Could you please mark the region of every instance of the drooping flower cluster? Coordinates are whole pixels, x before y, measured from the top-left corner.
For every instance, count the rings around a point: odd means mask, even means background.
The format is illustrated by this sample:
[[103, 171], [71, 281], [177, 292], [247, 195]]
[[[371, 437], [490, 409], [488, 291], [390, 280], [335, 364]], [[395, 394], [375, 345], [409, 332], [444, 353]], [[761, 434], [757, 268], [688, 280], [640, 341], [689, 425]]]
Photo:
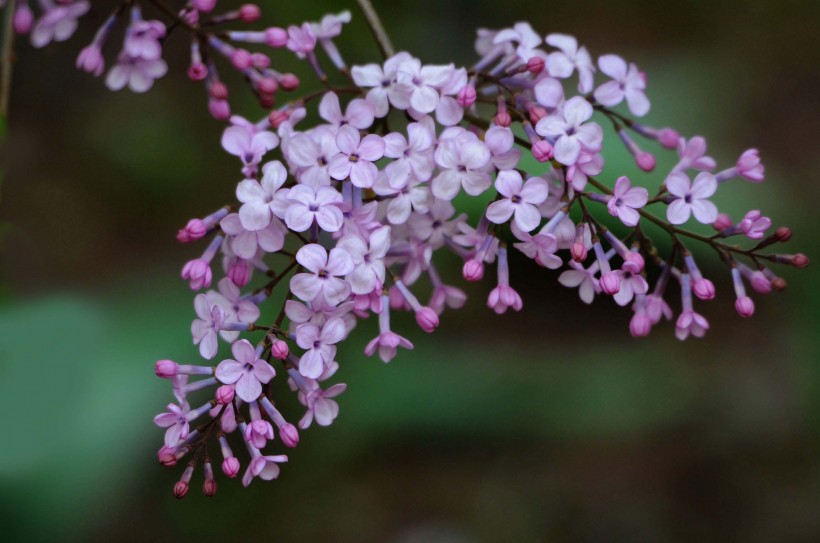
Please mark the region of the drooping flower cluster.
[[[694, 301], [716, 298], [715, 285], [702, 275], [686, 243], [697, 241], [715, 249], [731, 271], [737, 312], [747, 318], [755, 311], [745, 285], [762, 294], [786, 285], [765, 263], [809, 264], [805, 255], [765, 254], [760, 250], [791, 238], [789, 228], [771, 229], [772, 221], [754, 209], [736, 224], [711, 201], [718, 189], [733, 178], [762, 182], [764, 170], [755, 149], [744, 152], [734, 166], [718, 172], [702, 137], [682, 138], [674, 129], [649, 127], [614, 109], [621, 106], [636, 118], [648, 113], [647, 78], [636, 66], [613, 54], [594, 59], [573, 37], [561, 34], [539, 35], [525, 22], [497, 31], [480, 29], [475, 45], [480, 58], [471, 68], [427, 64], [403, 51], [382, 62], [348, 68], [334, 41], [351, 14], [328, 15], [319, 22], [258, 31], [211, 31], [217, 24], [257, 20], [260, 10], [253, 5], [206, 19], [217, 2], [201, 0], [163, 13], [192, 36], [190, 77], [208, 84], [210, 114], [222, 120], [230, 116], [226, 89], [217, 76], [214, 56], [222, 56], [243, 73], [262, 104], [272, 108], [278, 88], [296, 89], [296, 76], [276, 72], [268, 55], [238, 47], [237, 42], [286, 49], [305, 61], [326, 87], [275, 109], [258, 123], [234, 115], [222, 135], [222, 148], [239, 160], [236, 202], [189, 223], [177, 234], [181, 243], [209, 239], [203, 254], [183, 265], [182, 276], [196, 292], [191, 333], [200, 355], [214, 365], [189, 365], [161, 359], [155, 366], [156, 375], [171, 380], [176, 401], [154, 420], [167, 431], [158, 459], [169, 467], [187, 456], [191, 457], [174, 493], [184, 497], [196, 465], [204, 465], [206, 495], [217, 492], [208, 443], [218, 442], [225, 476], [236, 477], [242, 467], [227, 438], [235, 433], [249, 453], [242, 481], [277, 478], [284, 455], [262, 453], [279, 438], [286, 447], [296, 447], [301, 429], [332, 424], [340, 409], [334, 398], [345, 390], [345, 384], [328, 385], [339, 369], [337, 348], [363, 320], [378, 321], [363, 354], [388, 362], [413, 344], [391, 327], [391, 312], [411, 312], [422, 331], [434, 332], [444, 311], [464, 306], [467, 296], [457, 285], [446, 283], [437, 268], [443, 250], [463, 260], [462, 279], [480, 281], [488, 265], [495, 265], [497, 280], [485, 303], [496, 313], [523, 309], [523, 300], [511, 283], [510, 246], [541, 267], [562, 271], [556, 278], [590, 304], [597, 295], [631, 308], [630, 333], [641, 337], [676, 314], [668, 302], [677, 283], [680, 302], [674, 331], [679, 339], [704, 335], [710, 323], [695, 310]], [[122, 50], [106, 78], [108, 87], [145, 91], [167, 70], [161, 56], [169, 26], [155, 20], [143, 20], [138, 3], [128, 2], [130, 18]], [[610, 183], [597, 178], [603, 171], [604, 131], [599, 121], [609, 122], [647, 180], [638, 182], [638, 173], [615, 172]], [[103, 26], [77, 62], [82, 69], [99, 75], [104, 70], [101, 49], [113, 25], [126, 11], [125, 3]], [[275, 407], [276, 383], [284, 379], [306, 410], [294, 425]], [[632, 139], [637, 135], [680, 157], [672, 171], [655, 174], [655, 156]], [[343, 86], [332, 85], [317, 54], [318, 45], [348, 82]], [[469, 196], [486, 203], [479, 217], [459, 213], [455, 204]], [[275, 322], [260, 323], [261, 306], [282, 299]], [[669, 235], [673, 248], [662, 256], [647, 231]], [[716, 229], [712, 236], [680, 228], [693, 220]], [[726, 238], [755, 240], [750, 248], [725, 242]], [[197, 391], [211, 390], [205, 402], [190, 402]], [[59, 4], [81, 15], [80, 2]], [[306, 123], [309, 110], [319, 114], [319, 124]], [[230, 346], [230, 355], [219, 356], [221, 343]], [[540, 165], [527, 172], [524, 161]]]

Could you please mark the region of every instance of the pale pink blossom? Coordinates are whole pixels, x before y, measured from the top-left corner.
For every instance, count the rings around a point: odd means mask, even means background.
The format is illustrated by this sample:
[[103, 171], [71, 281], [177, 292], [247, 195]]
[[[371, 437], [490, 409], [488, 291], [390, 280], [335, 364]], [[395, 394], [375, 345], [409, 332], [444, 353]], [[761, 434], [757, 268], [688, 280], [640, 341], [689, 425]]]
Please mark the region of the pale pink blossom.
[[384, 259], [390, 246], [390, 239], [391, 227], [383, 226], [371, 232], [367, 241], [357, 236], [352, 235], [343, 237], [339, 242], [337, 246], [345, 249], [350, 253], [355, 267], [347, 277], [354, 294], [367, 294], [380, 287], [384, 284], [386, 271]]
[[268, 226], [274, 216], [282, 217], [287, 206], [287, 192], [280, 193], [278, 192], [287, 179], [287, 172], [280, 161], [271, 161], [262, 167], [263, 175], [260, 182], [253, 179], [245, 179], [238, 184], [236, 191], [237, 199], [244, 204], [239, 208], [239, 217], [244, 228], [248, 230], [260, 230]]
[[397, 71], [397, 82], [399, 87], [408, 94], [410, 107], [423, 114], [435, 111], [440, 97], [438, 89], [449, 81], [455, 68], [452, 64], [439, 66], [435, 65], [423, 66], [419, 60], [410, 58], [399, 64]]
[[609, 54], [599, 57], [598, 64], [602, 72], [612, 78], [612, 80], [598, 87], [594, 93], [595, 99], [604, 106], [611, 107], [617, 105], [626, 99], [630, 111], [637, 116], [642, 116], [648, 113], [650, 109], [650, 103], [645, 94], [646, 82], [646, 77], [644, 73], [639, 71], [634, 63], [628, 65], [622, 58], [616, 55]]
[[626, 226], [634, 226], [638, 224], [640, 216], [637, 210], [645, 206], [648, 200], [648, 190], [642, 187], [632, 187], [629, 178], [622, 176], [616, 181], [612, 195], [608, 197], [607, 206], [610, 214], [619, 218]]
[[199, 346], [199, 351], [202, 357], [206, 359], [211, 359], [216, 355], [218, 348], [218, 340], [217, 336], [220, 331], [225, 320], [224, 314], [218, 306], [210, 303], [206, 294], [198, 294], [194, 301], [194, 306], [197, 317], [200, 317], [192, 322], [191, 329], [194, 344]]
[[154, 423], [158, 426], [166, 429], [164, 441], [166, 447], [175, 447], [181, 440], [185, 440], [188, 436], [190, 431], [188, 418], [187, 417], [189, 409], [188, 404], [183, 402], [180, 406], [172, 403], [167, 405], [167, 412], [157, 415], [154, 419]]
[[431, 186], [433, 194], [437, 198], [445, 200], [452, 200], [458, 193], [462, 187], [466, 193], [472, 196], [477, 196], [489, 188], [493, 182], [485, 169], [491, 158], [491, 154], [486, 144], [476, 139], [457, 137], [440, 143], [435, 153], [435, 159], [441, 170], [439, 174], [432, 180]]
[[331, 318], [320, 328], [313, 324], [300, 324], [296, 331], [296, 341], [300, 348], [305, 349], [305, 352], [300, 359], [299, 366], [300, 375], [313, 379], [320, 377], [325, 370], [326, 366], [333, 362], [336, 354], [336, 344], [346, 336], [346, 328], [343, 320], [339, 318]]
[[593, 108], [584, 98], [577, 96], [568, 100], [556, 114], [545, 117], [536, 123], [536, 130], [538, 134], [554, 141], [554, 147], [555, 159], [565, 165], [570, 166], [576, 162], [582, 150], [597, 152], [601, 147], [603, 135], [601, 127], [596, 122], [587, 122], [592, 116]]
[[573, 71], [577, 71], [579, 78], [578, 91], [583, 94], [589, 93], [592, 89], [595, 68], [589, 53], [585, 47], [579, 47], [575, 37], [564, 34], [552, 33], [545, 38], [546, 43], [560, 50], [549, 54], [546, 61], [546, 69], [552, 77], [561, 78], [567, 78], [571, 76]]
[[349, 252], [345, 249], [337, 247], [332, 249], [329, 254], [320, 244], [309, 244], [304, 246], [297, 252], [296, 259], [308, 272], [296, 274], [290, 281], [290, 288], [295, 295], [304, 301], [309, 302], [316, 300], [322, 300], [333, 306], [337, 305], [346, 299], [351, 291], [350, 283], [340, 278], [352, 272], [354, 268], [354, 264]]
[[276, 134], [266, 131], [255, 131], [247, 126], [235, 125], [225, 129], [222, 136], [221, 145], [229, 154], [239, 157], [243, 165], [243, 173], [249, 177], [254, 176], [264, 155], [276, 147], [279, 143], [279, 139]]
[[517, 227], [524, 232], [529, 232], [537, 228], [541, 221], [541, 216], [537, 207], [545, 201], [549, 193], [549, 188], [546, 181], [538, 177], [533, 177], [523, 182], [521, 174], [514, 170], [506, 170], [498, 173], [495, 183], [496, 190], [503, 198], [497, 199], [488, 206], [486, 213], [487, 218], [493, 223], [500, 224], [507, 222], [512, 217]]
[[314, 222], [323, 230], [329, 232], [337, 232], [342, 226], [345, 218], [339, 206], [343, 200], [342, 195], [335, 189], [329, 186], [312, 187], [307, 185], [298, 185], [289, 190], [288, 197], [291, 202], [285, 214], [285, 221], [289, 229], [299, 232], [307, 231]]
[[227, 242], [235, 255], [246, 260], [254, 259], [260, 249], [269, 253], [274, 253], [282, 249], [284, 245], [286, 231], [284, 226], [276, 217], [272, 217], [266, 227], [258, 230], [247, 230], [242, 223], [239, 214], [233, 212], [220, 221], [220, 226], [228, 237]]
[[414, 57], [405, 52], [401, 52], [386, 60], [383, 67], [377, 64], [369, 64], [362, 66], [353, 66], [351, 72], [354, 81], [359, 87], [370, 88], [365, 99], [373, 105], [376, 117], [381, 118], [387, 115], [390, 105], [400, 109], [407, 109], [409, 105], [409, 93], [406, 89], [397, 86], [396, 78], [399, 66]]
[[329, 165], [329, 174], [333, 179], [342, 180], [349, 178], [353, 185], [362, 188], [370, 188], [374, 185], [379, 170], [374, 163], [384, 156], [385, 146], [384, 140], [378, 134], [368, 134], [362, 139], [358, 130], [349, 125], [345, 125], [340, 128], [335, 141], [340, 152], [332, 158]]
[[[52, 42], [60, 42], [69, 39], [74, 33], [78, 26], [78, 19], [87, 13], [91, 7], [91, 3], [86, 0], [79, 0], [74, 2], [61, 4], [43, 3], [46, 9], [42, 16], [34, 23], [30, 37], [33, 47], [41, 48]], [[14, 9], [13, 5], [8, 9]]]
[[127, 86], [134, 92], [139, 93], [147, 92], [152, 87], [155, 80], [164, 76], [168, 69], [167, 64], [161, 58], [153, 59], [147, 59], [139, 57], [133, 57], [123, 54], [118, 58], [117, 62], [110, 70], [105, 81], [106, 86], [113, 91], [118, 91]]
[[315, 186], [330, 185], [330, 177], [328, 169], [330, 161], [339, 151], [336, 142], [336, 131], [319, 127], [308, 133], [299, 133], [293, 136], [288, 143], [285, 155], [289, 162], [301, 170], [298, 175], [300, 183]]
[[[259, 318], [260, 311], [257, 305], [249, 299], [243, 298], [238, 286], [229, 278], [226, 277], [219, 281], [218, 285], [218, 291], [210, 291], [206, 293], [207, 301], [213, 306], [219, 307], [222, 312], [224, 320], [230, 322], [253, 323]], [[239, 335], [238, 331], [223, 330], [220, 334], [224, 340], [231, 342], [237, 339]]]
[[275, 377], [275, 371], [266, 361], [259, 358], [257, 352], [248, 340], [243, 339], [233, 343], [231, 348], [234, 358], [223, 360], [217, 367], [215, 371], [216, 378], [224, 384], [235, 385], [236, 395], [245, 402], [250, 402], [256, 400], [262, 392], [262, 384], [266, 384]]
[[319, 113], [322, 118], [332, 125], [339, 127], [348, 124], [358, 129], [363, 130], [369, 128], [373, 123], [375, 115], [375, 110], [373, 105], [365, 100], [358, 98], [351, 101], [343, 114], [338, 97], [332, 90], [324, 95], [319, 105]]
[[691, 215], [695, 216], [696, 220], [704, 224], [711, 224], [717, 219], [718, 213], [717, 207], [707, 199], [714, 195], [717, 188], [717, 181], [712, 174], [705, 172], [698, 173], [693, 183], [686, 174], [679, 172], [673, 172], [667, 178], [665, 183], [668, 191], [674, 198], [667, 210], [667, 218], [673, 224], [682, 224], [688, 221]]

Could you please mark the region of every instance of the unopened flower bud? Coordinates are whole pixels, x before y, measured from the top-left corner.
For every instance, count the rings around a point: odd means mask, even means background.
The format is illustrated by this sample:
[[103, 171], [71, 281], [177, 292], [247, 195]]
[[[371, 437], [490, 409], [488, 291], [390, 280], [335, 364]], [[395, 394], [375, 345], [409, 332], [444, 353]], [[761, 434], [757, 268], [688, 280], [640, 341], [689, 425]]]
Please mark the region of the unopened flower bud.
[[542, 58], [537, 56], [532, 56], [527, 62], [527, 69], [530, 73], [535, 75], [541, 73], [545, 67], [545, 63]]
[[676, 149], [677, 146], [680, 139], [679, 133], [675, 130], [671, 128], [662, 128], [658, 133], [658, 140], [660, 144], [664, 147], [668, 149]]
[[708, 279], [701, 277], [693, 282], [693, 290], [695, 295], [702, 300], [710, 300], [714, 299], [716, 294], [714, 284]]
[[285, 122], [289, 117], [289, 112], [286, 110], [275, 110], [270, 113], [269, 117], [269, 121], [271, 125], [274, 129], [278, 129], [284, 121]]
[[250, 281], [252, 270], [250, 263], [248, 261], [240, 259], [235, 259], [229, 266], [227, 272], [227, 276], [234, 284], [240, 288], [246, 285]]
[[539, 105], [532, 105], [528, 107], [528, 112], [531, 123], [535, 125], [543, 118], [547, 116], [548, 114], [547, 110], [543, 107]]
[[776, 290], [776, 291], [781, 292], [787, 288], [787, 283], [783, 278], [777, 277], [771, 281], [772, 288]]
[[158, 457], [159, 461], [163, 466], [168, 467], [172, 467], [177, 464], [177, 459], [175, 453], [175, 449], [172, 447], [164, 446], [158, 450]]
[[602, 275], [599, 282], [601, 288], [604, 293], [608, 295], [613, 295], [618, 293], [620, 289], [620, 280], [618, 276], [613, 272], [609, 272]]
[[174, 496], [178, 499], [184, 498], [187, 493], [189, 489], [188, 483], [182, 481], [178, 481], [175, 485], [173, 491]]
[[182, 278], [189, 281], [191, 289], [198, 290], [204, 287], [206, 288], [210, 286], [212, 278], [212, 274], [209, 263], [201, 259], [195, 259], [186, 263], [181, 273]]
[[276, 339], [273, 343], [271, 347], [271, 353], [273, 357], [279, 360], [287, 360], [289, 353], [289, 348], [287, 343], [280, 339]]
[[216, 494], [218, 486], [214, 479], [209, 479], [203, 482], [203, 493], [208, 497], [212, 497]]
[[791, 238], [792, 234], [792, 230], [787, 227], [781, 226], [776, 229], [775, 234], [777, 241], [782, 242], [786, 242]]
[[484, 263], [476, 259], [471, 259], [466, 261], [462, 270], [463, 277], [468, 281], [474, 282], [482, 279], [484, 274]]
[[654, 156], [650, 153], [644, 151], [637, 154], [635, 157], [636, 162], [640, 169], [646, 172], [650, 172], [654, 170], [656, 165], [656, 160]]
[[277, 81], [273, 78], [269, 78], [265, 77], [258, 81], [257, 87], [260, 92], [266, 94], [274, 94], [278, 89], [279, 85]]
[[217, 0], [193, 0], [192, 3], [197, 10], [201, 12], [209, 12], [213, 10], [216, 5]]
[[223, 472], [227, 477], [232, 478], [236, 477], [240, 470], [240, 464], [239, 460], [235, 457], [229, 457], [224, 460], [221, 467]]
[[300, 80], [295, 74], [291, 73], [286, 73], [281, 76], [279, 82], [282, 89], [286, 91], [292, 91], [298, 88], [300, 84]]
[[633, 337], [646, 337], [650, 332], [652, 323], [648, 314], [644, 311], [638, 311], [633, 315], [629, 325], [630, 332]]
[[[30, 31], [33, 24], [34, 16], [32, 11], [27, 3], [18, 3], [18, 7], [14, 13], [12, 22], [14, 31], [18, 34], [26, 34]], [[13, 9], [13, 4], [6, 9]]]
[[231, 55], [231, 62], [235, 68], [241, 71], [250, 68], [252, 63], [252, 56], [250, 52], [244, 49], [235, 49]]
[[809, 258], [803, 253], [800, 253], [793, 256], [792, 261], [792, 265], [798, 268], [803, 268], [808, 266], [810, 262]]
[[228, 90], [226, 85], [220, 81], [217, 81], [210, 85], [208, 92], [210, 96], [215, 99], [222, 100], [227, 99], [228, 95]]
[[230, 106], [227, 100], [221, 99], [211, 99], [208, 103], [208, 110], [212, 117], [217, 120], [227, 120], [231, 114]]
[[750, 284], [755, 291], [759, 293], [766, 294], [771, 292], [773, 286], [771, 281], [767, 278], [765, 274], [760, 271], [754, 271], [748, 278]]
[[419, 325], [426, 333], [431, 333], [439, 326], [439, 317], [432, 308], [424, 306], [416, 313], [416, 320]]
[[257, 21], [261, 16], [261, 10], [258, 5], [252, 4], [246, 4], [241, 6], [239, 10], [239, 15], [243, 22], [247, 23], [251, 23]]
[[734, 225], [730, 217], [724, 213], [720, 213], [717, 218], [712, 225], [714, 229], [718, 231], [722, 231]]
[[207, 227], [202, 219], [191, 219], [184, 228], [178, 231], [177, 240], [183, 243], [195, 241], [202, 238], [207, 232]]
[[175, 376], [178, 371], [178, 365], [175, 361], [163, 359], [156, 362], [155, 367], [155, 373], [158, 377], [165, 378], [171, 378]]
[[279, 434], [282, 441], [287, 447], [292, 448], [296, 447], [299, 442], [299, 436], [297, 428], [293, 424], [287, 423], [279, 427]]
[[571, 255], [573, 260], [580, 263], [584, 262], [586, 260], [588, 253], [586, 246], [582, 243], [574, 242], [571, 247]]
[[457, 101], [462, 107], [467, 108], [473, 105], [477, 98], [477, 94], [475, 88], [471, 85], [467, 85], [458, 91], [457, 97]]
[[251, 65], [255, 68], [262, 70], [266, 69], [270, 67], [271, 61], [270, 57], [264, 54], [257, 52], [251, 54]]
[[512, 120], [510, 114], [506, 111], [499, 111], [494, 118], [495, 124], [502, 127], [509, 127]]
[[232, 402], [235, 394], [234, 388], [229, 385], [223, 385], [218, 387], [215, 394], [215, 398], [218, 404], [222, 405], [226, 405]]
[[265, 30], [265, 38], [267, 45], [276, 48], [283, 47], [287, 44], [288, 38], [287, 32], [285, 29], [278, 27], [272, 27]]
[[544, 140], [539, 140], [533, 144], [532, 149], [532, 153], [535, 159], [539, 162], [544, 163], [549, 161], [553, 156], [553, 147], [548, 141]]
[[193, 81], [200, 81], [204, 80], [207, 76], [208, 72], [208, 68], [203, 62], [197, 62], [190, 65], [187, 72], [188, 77]]
[[751, 317], [754, 313], [755, 308], [753, 300], [749, 296], [738, 297], [736, 301], [735, 306], [738, 313], [742, 318], [746, 318]]

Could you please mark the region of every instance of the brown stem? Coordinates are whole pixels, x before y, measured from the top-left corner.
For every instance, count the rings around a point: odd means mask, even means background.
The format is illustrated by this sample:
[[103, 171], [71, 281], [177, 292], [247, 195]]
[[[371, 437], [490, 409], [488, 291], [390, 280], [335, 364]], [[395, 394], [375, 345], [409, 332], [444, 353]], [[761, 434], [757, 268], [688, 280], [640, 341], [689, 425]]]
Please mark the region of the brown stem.
[[356, 0], [361, 10], [382, 54], [385, 59], [393, 56], [395, 52], [393, 45], [377, 13], [370, 0]]

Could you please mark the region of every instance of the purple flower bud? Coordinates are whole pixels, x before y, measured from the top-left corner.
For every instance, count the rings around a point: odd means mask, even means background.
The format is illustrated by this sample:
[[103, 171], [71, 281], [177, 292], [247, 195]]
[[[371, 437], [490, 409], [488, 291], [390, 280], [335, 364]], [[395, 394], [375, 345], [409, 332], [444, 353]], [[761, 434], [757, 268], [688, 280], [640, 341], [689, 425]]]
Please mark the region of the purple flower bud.
[[609, 272], [602, 275], [599, 282], [601, 288], [604, 293], [609, 295], [613, 295], [618, 293], [620, 289], [620, 280], [618, 276], [615, 272]]
[[241, 6], [239, 10], [239, 15], [243, 22], [247, 23], [251, 23], [257, 21], [261, 16], [261, 10], [259, 6], [254, 4], [246, 4]]
[[471, 85], [467, 85], [458, 91], [457, 97], [457, 101], [462, 107], [466, 108], [472, 106], [475, 102], [477, 98], [477, 94], [475, 88]]
[[155, 373], [158, 377], [165, 378], [171, 378], [177, 375], [178, 369], [178, 365], [175, 361], [163, 359], [156, 362], [155, 367]]
[[222, 405], [226, 405], [232, 402], [235, 394], [233, 386], [228, 385], [223, 385], [216, 389], [215, 398], [218, 404]]
[[292, 448], [296, 447], [299, 442], [299, 436], [298, 431], [294, 425], [289, 423], [286, 423], [279, 428], [280, 433], [280, 437], [282, 441], [287, 447]]
[[209, 12], [213, 10], [216, 5], [217, 0], [193, 0], [192, 4], [198, 11], [203, 12]]
[[754, 309], [755, 309], [753, 300], [749, 296], [738, 297], [736, 301], [735, 306], [738, 313], [742, 318], [746, 318], [751, 317], [754, 313]]
[[656, 165], [656, 160], [654, 156], [650, 153], [644, 151], [637, 154], [635, 157], [636, 162], [640, 169], [646, 172], [650, 172], [654, 170]]
[[235, 457], [229, 457], [224, 460], [222, 464], [222, 470], [225, 475], [230, 478], [236, 477], [240, 469], [240, 464], [239, 460]]
[[544, 163], [549, 161], [553, 156], [553, 147], [548, 141], [544, 140], [539, 140], [533, 144], [532, 149], [532, 153], [535, 159], [539, 162]]
[[265, 30], [265, 39], [267, 44], [272, 47], [277, 48], [284, 47], [287, 43], [288, 37], [287, 32], [285, 29], [278, 27], [272, 27]]
[[573, 260], [580, 263], [584, 262], [588, 256], [588, 252], [586, 246], [581, 242], [573, 242], [571, 249], [571, 255]]
[[724, 213], [720, 213], [712, 225], [715, 230], [720, 231], [724, 230], [734, 225], [730, 217]]
[[198, 290], [204, 287], [206, 288], [210, 286], [212, 278], [212, 273], [208, 262], [201, 259], [193, 259], [184, 265], [181, 275], [182, 278], [189, 281], [191, 289]]
[[163, 466], [168, 467], [172, 467], [177, 464], [177, 459], [175, 453], [175, 449], [172, 447], [164, 446], [158, 450], [158, 457], [159, 461]]
[[465, 279], [472, 282], [478, 281], [482, 279], [484, 274], [484, 266], [482, 262], [476, 259], [471, 259], [464, 263], [462, 272]]
[[241, 71], [250, 68], [252, 63], [252, 56], [250, 52], [244, 49], [235, 49], [231, 55], [230, 59], [233, 66], [237, 69]]
[[203, 220], [194, 218], [190, 220], [184, 228], [179, 230], [177, 234], [177, 240], [183, 243], [188, 243], [202, 238], [207, 232], [207, 227]]
[[708, 279], [702, 277], [694, 281], [693, 286], [693, 291], [698, 298], [702, 300], [711, 300], [715, 298], [715, 288], [713, 283]]
[[207, 76], [208, 72], [208, 68], [203, 62], [197, 62], [190, 65], [187, 72], [188, 77], [193, 81], [200, 81], [204, 80]]
[[216, 494], [218, 486], [214, 479], [209, 479], [203, 482], [203, 493], [208, 497], [212, 497]]
[[433, 309], [425, 306], [420, 308], [420, 310], [416, 312], [416, 320], [420, 327], [426, 332], [431, 333], [439, 326], [439, 320], [438, 316]]
[[211, 98], [208, 103], [208, 110], [212, 117], [217, 120], [227, 120], [231, 114], [230, 106], [227, 100]]
[[298, 88], [300, 84], [300, 80], [295, 74], [291, 73], [287, 73], [280, 76], [279, 83], [285, 91], [292, 91]]
[[679, 133], [675, 130], [671, 128], [662, 128], [658, 133], [658, 140], [660, 144], [664, 147], [668, 149], [676, 149], [679, 141], [680, 137]]
[[289, 353], [289, 348], [287, 343], [282, 340], [278, 339], [273, 342], [271, 349], [271, 353], [273, 357], [279, 360], [287, 360]]
[[174, 496], [178, 499], [184, 498], [187, 493], [189, 489], [188, 483], [182, 481], [178, 481], [175, 485], [173, 491]]
[[[19, 3], [13, 17], [13, 29], [18, 34], [27, 34], [31, 29], [33, 23], [34, 17], [33, 13], [27, 4], [28, 3]], [[12, 10], [12, 5], [7, 8]]]
[[526, 65], [528, 70], [531, 74], [536, 75], [542, 72], [545, 66], [545, 62], [542, 58], [537, 56], [533, 56], [528, 60]]
[[243, 287], [249, 282], [252, 270], [250, 265], [246, 260], [237, 259], [231, 263], [227, 271], [227, 275], [234, 284], [238, 287]]
[[633, 315], [629, 326], [631, 335], [634, 337], [646, 337], [650, 332], [652, 323], [651, 319], [646, 311], [638, 311]]
[[100, 47], [94, 43], [84, 48], [78, 56], [76, 63], [77, 68], [97, 76], [101, 75], [104, 69], [105, 63]]
[[759, 271], [755, 271], [750, 274], [748, 278], [751, 286], [756, 292], [764, 294], [771, 292], [772, 288], [772, 282], [767, 278], [765, 274]]

